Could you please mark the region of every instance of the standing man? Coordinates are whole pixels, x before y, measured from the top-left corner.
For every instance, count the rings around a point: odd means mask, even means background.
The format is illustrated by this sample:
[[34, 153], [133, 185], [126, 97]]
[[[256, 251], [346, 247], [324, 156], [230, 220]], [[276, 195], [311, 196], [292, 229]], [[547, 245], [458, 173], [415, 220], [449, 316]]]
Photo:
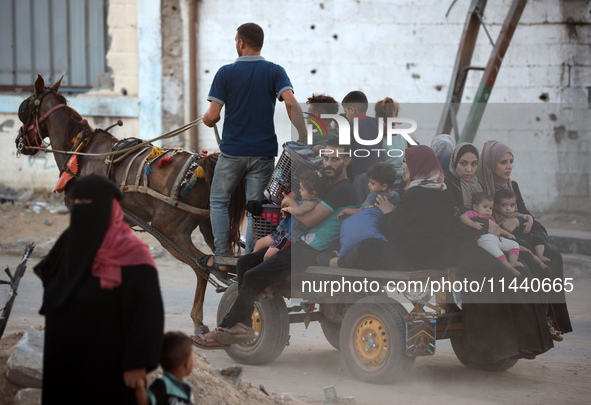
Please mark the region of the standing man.
[[[305, 142], [307, 133], [300, 106], [294, 96], [292, 84], [283, 67], [266, 60], [260, 55], [264, 39], [264, 33], [261, 27], [254, 23], [246, 23], [238, 27], [235, 39], [238, 58], [234, 63], [221, 67], [216, 74], [207, 98], [211, 103], [203, 118], [204, 124], [212, 128], [220, 119], [220, 111], [225, 104], [226, 109], [220, 148], [221, 152], [215, 170], [210, 193], [210, 209], [216, 256], [228, 256], [232, 254], [229, 250], [229, 232], [230, 228], [228, 209], [231, 194], [242, 179], [246, 179], [246, 199], [260, 201], [264, 199], [264, 188], [274, 169], [274, 158], [277, 154], [278, 144], [273, 121], [276, 99], [284, 101], [288, 116], [298, 132], [299, 142]], [[228, 270], [223, 266], [216, 265], [214, 256], [206, 255], [199, 260], [201, 266], [210, 270]], [[254, 247], [252, 224], [252, 217], [249, 212], [246, 240], [246, 253], [250, 253]]]

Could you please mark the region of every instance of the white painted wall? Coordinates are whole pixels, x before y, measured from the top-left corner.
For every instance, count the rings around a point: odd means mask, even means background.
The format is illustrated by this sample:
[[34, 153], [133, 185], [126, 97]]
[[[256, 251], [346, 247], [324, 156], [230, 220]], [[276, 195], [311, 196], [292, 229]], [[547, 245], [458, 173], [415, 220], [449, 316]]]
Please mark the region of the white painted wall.
[[[200, 115], [207, 109], [206, 96], [218, 67], [236, 60], [234, 38], [236, 29], [242, 22], [255, 21], [264, 28], [266, 38], [262, 56], [285, 67], [293, 83], [298, 100], [303, 103], [313, 92], [330, 94], [339, 101], [351, 90], [363, 90], [372, 102], [389, 95], [401, 103], [401, 115], [418, 120], [417, 140], [428, 145], [433, 137], [446, 96], [460, 38], [470, 0], [458, 0], [446, 18], [450, 2], [398, 0], [224, 0], [203, 0], [198, 2], [198, 92], [192, 95], [185, 84], [182, 101], [187, 105], [189, 97], [198, 97]], [[529, 0], [503, 63], [475, 143], [480, 147], [488, 138], [504, 141], [514, 149], [516, 160], [514, 177], [520, 184], [530, 209], [538, 211], [589, 211], [591, 182], [589, 91], [591, 84], [591, 6], [588, 1]], [[96, 96], [94, 110], [114, 105], [125, 90], [143, 116], [150, 116], [137, 95], [149, 90], [150, 74], [138, 81], [138, 72], [146, 67], [155, 72], [153, 61], [138, 57], [138, 50], [147, 44], [141, 27], [150, 28], [151, 38], [157, 38], [152, 25], [137, 8], [138, 0], [110, 0], [109, 5], [109, 34], [112, 40], [106, 61], [113, 71], [114, 87], [112, 91], [92, 92], [78, 100]], [[49, 160], [14, 159], [14, 141], [18, 120], [15, 114], [0, 114], [0, 125], [14, 120], [13, 126], [3, 125], [0, 130], [0, 158], [6, 165], [0, 173], [0, 183], [12, 186], [53, 188], [57, 175]], [[488, 1], [484, 22], [496, 40], [511, 0]], [[493, 47], [481, 29], [472, 65], [484, 66]], [[289, 140], [291, 129], [283, 103], [277, 103], [276, 128], [281, 142]], [[137, 136], [142, 125], [137, 118], [127, 118], [125, 127], [116, 131], [118, 137]], [[470, 103], [479, 84], [481, 72], [471, 72], [464, 93], [464, 102]], [[200, 149], [216, 150], [213, 130], [200, 125]], [[105, 118], [95, 112], [90, 122], [102, 127], [115, 118]], [[7, 104], [3, 93], [0, 104], [7, 111], [15, 111], [19, 103], [11, 98]], [[157, 53], [161, 44], [155, 43], [146, 52]], [[181, 0], [181, 12], [188, 12], [187, 0]], [[463, 105], [460, 117], [465, 117], [470, 105]], [[570, 26], [564, 22], [569, 18], [582, 24]], [[187, 67], [187, 50], [185, 45], [183, 58]], [[187, 32], [186, 18], [180, 30]], [[547, 93], [546, 103], [539, 98]], [[133, 102], [126, 107], [134, 110]]]
[[[458, 0], [446, 19], [446, 13], [451, 2], [398, 0], [234, 1], [205, 0], [199, 3], [198, 96], [201, 114], [207, 109], [206, 97], [216, 71], [222, 65], [233, 62], [236, 57], [234, 38], [236, 29], [242, 22], [257, 22], [265, 31], [264, 57], [285, 67], [294, 85], [296, 97], [301, 103], [314, 92], [330, 94], [339, 101], [351, 90], [363, 90], [371, 103], [389, 95], [401, 103], [401, 116], [418, 119], [418, 141], [429, 144], [435, 133], [442, 105], [445, 100], [462, 30], [470, 0]], [[519, 183], [531, 210], [586, 211], [591, 204], [589, 180], [591, 171], [588, 101], [587, 87], [591, 85], [591, 31], [588, 24], [570, 28], [564, 23], [569, 16], [575, 21], [590, 23], [591, 7], [587, 1], [529, 0], [500, 71], [475, 144], [480, 147], [487, 140], [495, 138], [513, 147], [516, 159], [514, 177]], [[489, 1], [485, 14], [485, 23], [494, 40], [498, 36], [511, 1]], [[485, 66], [493, 46], [481, 29], [472, 65]], [[290, 127], [283, 105], [279, 103], [276, 114], [276, 132], [282, 141], [289, 140]], [[473, 72], [469, 75], [463, 101], [470, 103], [480, 82], [481, 72]], [[200, 136], [203, 148], [214, 150], [215, 142], [212, 130], [201, 127]], [[573, 139], [566, 137], [558, 144], [555, 129], [562, 126], [571, 133]], [[545, 102], [539, 98], [545, 92], [549, 101]], [[574, 118], [573, 110], [579, 111], [579, 118]], [[505, 103], [520, 103], [516, 107]]]

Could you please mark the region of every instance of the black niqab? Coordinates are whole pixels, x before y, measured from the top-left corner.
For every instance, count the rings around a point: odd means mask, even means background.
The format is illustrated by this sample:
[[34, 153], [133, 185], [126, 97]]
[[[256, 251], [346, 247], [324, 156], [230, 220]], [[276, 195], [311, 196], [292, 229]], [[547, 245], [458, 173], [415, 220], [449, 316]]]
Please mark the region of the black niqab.
[[88, 204], [74, 204], [71, 210], [70, 226], [60, 237], [46, 258], [35, 267], [35, 272], [42, 280], [45, 291], [40, 313], [45, 314], [48, 309], [59, 309], [67, 306], [70, 297], [77, 286], [87, 277], [91, 276], [91, 265], [107, 231], [110, 220], [113, 198], [120, 199], [122, 195], [115, 185], [107, 179], [98, 175], [89, 175], [79, 180], [74, 186], [71, 199], [87, 199], [93, 201]]

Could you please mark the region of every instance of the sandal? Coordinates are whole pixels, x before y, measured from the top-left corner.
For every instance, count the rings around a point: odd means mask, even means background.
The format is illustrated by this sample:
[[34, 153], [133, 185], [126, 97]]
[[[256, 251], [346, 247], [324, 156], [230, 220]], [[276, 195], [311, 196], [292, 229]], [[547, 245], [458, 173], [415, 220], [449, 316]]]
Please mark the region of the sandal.
[[189, 337], [192, 341], [193, 345], [199, 348], [207, 350], [214, 350], [225, 349], [230, 346], [226, 344], [223, 344], [217, 340], [216, 340], [215, 336], [215, 332], [209, 332], [207, 333]]
[[[214, 337], [216, 341], [222, 344], [228, 345], [248, 342], [253, 340], [257, 337], [254, 331], [251, 327], [248, 327], [242, 323], [237, 323], [236, 325], [230, 328], [224, 328], [218, 327], [214, 332]], [[231, 330], [236, 328], [242, 329], [240, 333], [232, 333]]]
[[335, 251], [325, 251], [325, 252], [318, 254], [316, 258], [318, 265], [323, 266], [330, 266], [330, 263], [331, 259], [339, 256], [339, 252]]
[[552, 340], [559, 342], [563, 341], [562, 331], [556, 330], [553, 326], [549, 324], [549, 328]]
[[[226, 270], [220, 270], [219, 265], [215, 261], [215, 255], [202, 255], [197, 260], [197, 265], [202, 269], [208, 272], [216, 277], [221, 280], [226, 279], [230, 279], [235, 278]], [[213, 266], [208, 266], [207, 264], [210, 258], [213, 258]]]
[[558, 328], [556, 321], [551, 317], [547, 317], [549, 330], [551, 335], [552, 340], [559, 342], [563, 341], [564, 337], [563, 339], [562, 333], [563, 334]]
[[536, 358], [536, 354], [532, 351], [530, 350], [521, 350], [519, 353], [520, 357], [524, 359], [532, 360]]

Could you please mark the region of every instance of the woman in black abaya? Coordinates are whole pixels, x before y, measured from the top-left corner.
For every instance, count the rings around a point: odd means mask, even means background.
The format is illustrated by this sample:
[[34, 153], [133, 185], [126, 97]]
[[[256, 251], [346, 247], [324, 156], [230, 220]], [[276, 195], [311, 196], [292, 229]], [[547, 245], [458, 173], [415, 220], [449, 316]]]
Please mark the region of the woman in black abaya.
[[155, 264], [147, 246], [133, 234], [128, 225], [123, 222], [123, 214], [117, 200], [121, 195], [115, 185], [101, 176], [91, 175], [80, 180], [75, 184], [72, 195], [73, 201], [70, 226], [61, 236], [47, 257], [34, 268], [42, 280], [44, 288], [43, 304], [40, 311], [46, 318], [45, 342], [43, 366], [43, 403], [50, 404], [135, 404], [135, 387], [146, 378], [146, 373], [158, 366], [163, 330], [163, 307]]
[[[517, 208], [519, 213], [532, 215], [527, 209], [517, 183], [511, 179], [514, 157], [513, 153], [508, 146], [500, 142], [492, 140], [484, 144], [482, 156], [482, 164], [478, 169], [478, 174], [484, 190], [493, 197], [498, 190], [507, 189], [514, 191], [517, 197]], [[550, 324], [557, 330], [559, 334], [572, 332], [572, 329], [564, 289], [552, 288], [548, 295], [548, 316]], [[544, 255], [550, 259], [549, 267], [551, 271], [550, 275], [539, 269], [540, 277], [550, 277], [553, 283], [558, 280], [562, 283], [564, 276], [562, 255], [551, 245], [546, 229], [536, 219], [530, 233], [537, 236], [543, 243], [545, 247]], [[529, 265], [532, 267], [537, 266], [532, 260]]]
[[[496, 258], [477, 245], [476, 239], [480, 233], [495, 232], [496, 223], [484, 220], [483, 229], [478, 231], [461, 223], [459, 216], [471, 207], [472, 195], [483, 190], [475, 174], [479, 163], [479, 152], [472, 144], [462, 143], [455, 148], [445, 180], [449, 194], [454, 195], [456, 223], [455, 229], [456, 241], [456, 264], [462, 268], [464, 276], [470, 281], [487, 282], [481, 293], [463, 293], [464, 303], [462, 308], [463, 324], [463, 334], [461, 339], [467, 361], [474, 363], [495, 363], [511, 358], [532, 358], [550, 349], [553, 345], [545, 318], [542, 298], [538, 294], [509, 290], [507, 287], [514, 278]], [[529, 267], [518, 268], [522, 275], [516, 280], [519, 286], [523, 279], [532, 277]], [[505, 291], [501, 293], [501, 279], [505, 280]], [[491, 279], [494, 292], [489, 291]]]

